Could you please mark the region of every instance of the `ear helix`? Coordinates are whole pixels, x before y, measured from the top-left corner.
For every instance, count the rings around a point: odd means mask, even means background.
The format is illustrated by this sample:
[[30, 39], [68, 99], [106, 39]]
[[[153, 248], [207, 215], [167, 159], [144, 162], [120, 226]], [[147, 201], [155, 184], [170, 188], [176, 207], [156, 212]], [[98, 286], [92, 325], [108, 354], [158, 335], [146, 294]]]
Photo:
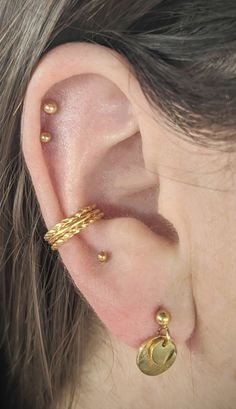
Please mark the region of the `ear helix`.
[[[159, 326], [156, 335], [144, 341], [140, 346], [137, 352], [136, 363], [141, 372], [147, 375], [155, 376], [164, 372], [172, 366], [176, 359], [177, 353], [176, 345], [170, 335], [168, 325], [171, 319], [171, 316], [169, 312], [165, 310], [160, 310], [156, 316], [156, 321]], [[47, 241], [53, 251], [57, 250], [62, 245], [75, 235], [80, 233], [84, 229], [99, 219], [103, 218], [104, 214], [101, 210], [97, 208], [96, 204], [92, 204], [80, 209], [73, 215], [62, 220], [47, 232], [44, 236], [45, 241]], [[45, 113], [52, 115], [56, 113], [58, 109], [58, 107], [55, 101], [48, 101], [43, 104], [43, 109]], [[106, 251], [102, 250], [97, 255], [97, 259], [100, 263], [104, 263], [108, 261], [110, 257]], [[52, 135], [48, 132], [42, 132], [40, 136], [41, 143], [46, 143], [50, 142]]]

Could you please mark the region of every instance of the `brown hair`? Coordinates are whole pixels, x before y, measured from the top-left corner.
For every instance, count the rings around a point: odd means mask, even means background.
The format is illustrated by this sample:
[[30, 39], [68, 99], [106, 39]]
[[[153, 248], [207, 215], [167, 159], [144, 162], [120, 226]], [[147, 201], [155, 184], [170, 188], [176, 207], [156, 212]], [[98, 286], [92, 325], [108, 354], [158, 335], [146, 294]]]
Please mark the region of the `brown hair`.
[[55, 407], [60, 399], [60, 391], [69, 386], [71, 399], [77, 383], [84, 350], [84, 338], [89, 339], [91, 325], [95, 325], [94, 315], [89, 306], [70, 280], [58, 254], [51, 253], [42, 238], [46, 230], [21, 150], [20, 123], [24, 94], [33, 70], [40, 57], [51, 48], [68, 41], [82, 41], [95, 42], [115, 49], [129, 60], [147, 97], [154, 106], [160, 108], [170, 124], [178, 130], [180, 137], [185, 137], [192, 142], [219, 148], [233, 149], [235, 140], [236, 106], [235, 52], [236, 46], [236, 3], [229, 0], [178, 0], [78, 0], [2, 0], [0, 12], [0, 119], [1, 123], [0, 144], [0, 294], [1, 384], [7, 400], [7, 408], [44, 408]]

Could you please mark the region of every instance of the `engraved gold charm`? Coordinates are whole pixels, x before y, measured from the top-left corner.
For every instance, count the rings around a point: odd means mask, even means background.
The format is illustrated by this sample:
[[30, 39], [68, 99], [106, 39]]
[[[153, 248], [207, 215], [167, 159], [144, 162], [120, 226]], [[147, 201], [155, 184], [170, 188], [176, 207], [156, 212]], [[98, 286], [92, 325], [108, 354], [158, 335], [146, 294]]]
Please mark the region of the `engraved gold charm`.
[[[164, 372], [172, 366], [176, 359], [177, 353], [176, 345], [169, 335], [168, 324], [171, 318], [170, 314], [166, 311], [160, 311], [157, 316], [156, 319], [160, 327], [157, 336], [150, 338], [143, 342], [139, 348], [136, 361], [139, 368], [144, 374], [152, 376], [158, 375]], [[164, 334], [160, 333], [164, 331]]]

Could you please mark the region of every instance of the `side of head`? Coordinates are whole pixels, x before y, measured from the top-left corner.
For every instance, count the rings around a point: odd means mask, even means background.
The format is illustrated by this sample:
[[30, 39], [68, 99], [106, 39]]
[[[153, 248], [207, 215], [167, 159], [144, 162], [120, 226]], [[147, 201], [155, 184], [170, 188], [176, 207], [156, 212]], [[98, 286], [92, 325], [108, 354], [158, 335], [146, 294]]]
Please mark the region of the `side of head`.
[[[0, 159], [0, 223], [1, 235], [0, 272], [2, 352], [7, 370], [11, 375], [10, 385], [14, 385], [19, 407], [45, 408], [61, 398], [60, 393], [68, 386], [73, 391], [91, 348], [102, 348], [102, 335], [98, 335], [103, 323], [111, 338], [131, 347], [128, 353], [131, 358], [142, 341], [155, 332], [155, 312], [160, 307], [168, 308], [172, 316], [170, 327], [182, 357], [172, 370], [188, 382], [193, 357], [197, 387], [205, 397], [204, 383], [209, 380], [212, 392], [220, 380], [215, 373], [210, 383], [211, 361], [217, 368], [231, 360], [230, 352], [219, 358], [219, 345], [212, 346], [211, 340], [218, 331], [219, 324], [226, 334], [229, 323], [236, 327], [233, 309], [235, 303], [233, 270], [235, 259], [233, 241], [235, 236], [234, 193], [233, 185], [236, 96], [235, 68], [233, 62], [235, 46], [233, 17], [236, 6], [232, 6], [232, 16], [219, 1], [162, 1], [120, 1], [118, 9], [115, 1], [59, 1], [55, 2], [19, 1], [16, 16], [11, 16], [11, 1], [7, 1], [1, 12], [4, 20], [10, 20], [0, 36], [1, 51], [0, 60], [0, 114], [1, 118]], [[59, 253], [52, 253], [43, 239], [45, 232], [64, 217], [93, 202], [105, 212], [105, 218], [94, 224], [60, 248]], [[58, 109], [57, 115], [45, 115], [41, 105], [48, 100], [56, 101]], [[232, 398], [233, 363], [222, 377], [228, 386], [228, 399]], [[95, 255], [104, 248], [113, 256], [106, 265], [99, 265]], [[48, 144], [41, 144], [40, 133], [49, 131], [53, 137]], [[202, 377], [201, 354], [206, 362], [206, 378]], [[216, 400], [216, 392], [211, 393], [212, 405]], [[136, 376], [135, 361], [130, 373]], [[229, 276], [227, 280], [222, 280], [222, 271]], [[173, 387], [172, 400], [179, 391]], [[143, 378], [137, 377], [137, 383], [143, 385]], [[190, 392], [186, 401], [192, 404]], [[222, 395], [222, 405], [227, 403]]]

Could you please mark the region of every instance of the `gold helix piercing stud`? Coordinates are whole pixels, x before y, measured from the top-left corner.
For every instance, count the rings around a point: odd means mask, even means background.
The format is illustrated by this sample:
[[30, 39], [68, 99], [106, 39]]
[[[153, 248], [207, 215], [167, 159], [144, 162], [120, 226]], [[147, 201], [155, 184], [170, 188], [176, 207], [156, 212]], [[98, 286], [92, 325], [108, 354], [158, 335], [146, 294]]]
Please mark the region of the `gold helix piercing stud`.
[[40, 136], [40, 139], [42, 143], [46, 143], [50, 142], [52, 138], [52, 134], [49, 132], [42, 132]]
[[171, 337], [169, 332], [168, 325], [171, 319], [171, 316], [169, 312], [165, 310], [160, 310], [156, 316], [156, 321], [159, 326], [156, 336], [148, 338], [147, 340], [142, 343], [138, 350], [136, 361], [137, 365], [142, 372], [147, 375], [153, 376], [158, 375], [164, 372], [172, 366], [176, 359], [177, 353], [176, 345]]
[[58, 108], [58, 106], [56, 102], [51, 100], [46, 102], [43, 105], [43, 111], [48, 114], [51, 115], [55, 114], [57, 112]]
[[102, 251], [97, 254], [97, 259], [102, 263], [107, 262], [108, 260], [108, 253], [104, 251]]

